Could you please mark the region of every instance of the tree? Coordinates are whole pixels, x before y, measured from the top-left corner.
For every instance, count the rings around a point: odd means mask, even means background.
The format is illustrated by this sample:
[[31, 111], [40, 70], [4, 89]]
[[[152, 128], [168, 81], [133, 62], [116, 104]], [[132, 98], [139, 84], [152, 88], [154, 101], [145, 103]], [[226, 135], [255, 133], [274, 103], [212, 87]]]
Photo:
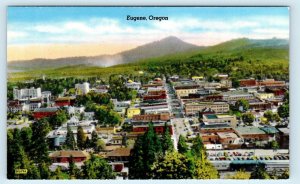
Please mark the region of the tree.
[[96, 131], [94, 130], [91, 135], [91, 147], [95, 149], [96, 149], [98, 139], [98, 135]]
[[284, 103], [284, 104], [279, 107], [278, 110], [278, 114], [281, 118], [285, 118], [289, 117], [289, 104]]
[[280, 121], [280, 118], [278, 114], [277, 113], [273, 113], [273, 112], [269, 110], [264, 113], [264, 117], [268, 119], [266, 120], [269, 122], [277, 121]]
[[32, 148], [30, 152], [32, 154], [28, 155], [37, 163], [41, 163], [43, 162], [50, 163], [50, 159], [48, 154], [49, 146], [46, 137], [50, 130], [49, 124], [47, 120], [48, 119], [42, 119], [32, 124], [32, 141], [31, 139], [32, 144]]
[[89, 138], [90, 137], [86, 137], [85, 143], [84, 144], [84, 148], [90, 148], [91, 146], [91, 142]]
[[274, 140], [270, 142], [270, 147], [273, 149], [279, 149], [279, 145], [277, 141]]
[[65, 110], [59, 110], [56, 115], [50, 117], [49, 120], [49, 124], [50, 124], [52, 129], [54, 129], [61, 126], [61, 125], [67, 121], [67, 116]]
[[165, 156], [164, 157], [159, 159], [153, 163], [152, 170], [154, 176], [152, 177], [155, 179], [192, 179], [193, 175], [193, 170], [190, 166], [192, 165], [190, 160], [184, 155], [177, 152], [167, 152]]
[[68, 171], [69, 175], [69, 176], [71, 179], [75, 177], [77, 166], [75, 164], [73, 156], [71, 155], [68, 161], [69, 165]]
[[268, 173], [266, 171], [263, 166], [259, 165], [251, 174], [250, 179], [270, 179], [270, 177]]
[[251, 113], [245, 113], [242, 115], [242, 119], [244, 123], [248, 125], [252, 125], [253, 122], [255, 118], [253, 114]]
[[80, 126], [78, 126], [77, 131], [77, 144], [78, 148], [82, 150], [83, 148], [84, 150], [85, 146], [86, 137], [83, 131], [83, 128]]
[[198, 135], [193, 141], [193, 146], [192, 144], [191, 150], [192, 154], [197, 158], [201, 160], [205, 158], [204, 150], [204, 148], [205, 150], [204, 145], [200, 136]]
[[99, 152], [100, 151], [104, 150], [106, 148], [106, 144], [105, 143], [102, 139], [98, 139], [96, 145], [95, 151]]
[[67, 132], [65, 144], [65, 147], [68, 149], [74, 150], [76, 145], [74, 135], [72, 131], [70, 126], [68, 124], [67, 128]]
[[196, 160], [195, 161], [195, 169], [194, 178], [197, 179], [217, 179], [219, 178], [219, 174], [218, 172], [210, 162], [205, 159], [198, 159]]
[[[141, 136], [139, 136], [135, 142], [135, 144], [131, 153], [130, 159], [129, 162], [129, 171], [130, 173], [129, 178], [132, 179], [145, 179], [144, 166], [144, 160], [143, 141], [143, 137]], [[140, 172], [135, 172], [135, 171], [139, 171]]]
[[43, 161], [40, 165], [39, 163], [39, 170], [41, 179], [49, 179], [51, 175], [51, 173], [49, 169], [49, 164], [44, 162]]
[[280, 179], [289, 179], [289, 169], [287, 169], [277, 178]]
[[241, 99], [239, 100], [237, 100], [235, 104], [235, 110], [237, 111], [244, 112], [248, 110], [249, 108], [249, 102], [247, 100]]
[[178, 147], [177, 145], [178, 149], [178, 152], [182, 154], [186, 153], [188, 150], [188, 145], [186, 143], [186, 138], [185, 140], [184, 136], [180, 135], [179, 138], [178, 143]]
[[61, 166], [57, 166], [56, 170], [55, 171], [54, 173], [53, 171], [51, 178], [54, 179], [64, 179], [63, 174], [61, 170]]
[[151, 169], [152, 165], [159, 155], [162, 154], [162, 148], [161, 143], [155, 132], [154, 131], [153, 124], [152, 122], [147, 126], [149, 126], [148, 130], [143, 136], [143, 150], [144, 156], [143, 154], [144, 164], [144, 168], [145, 168], [144, 172], [147, 178], [151, 178]]
[[23, 145], [24, 149], [27, 154], [29, 153], [32, 147], [31, 143], [32, 144], [31, 138], [32, 140], [32, 129], [29, 127], [24, 127], [21, 129], [20, 136], [21, 144]]
[[89, 160], [85, 161], [83, 166], [82, 167], [83, 178], [86, 179], [115, 179], [116, 175], [113, 171], [112, 168], [113, 167], [106, 162], [103, 158], [97, 157], [95, 155], [91, 155], [91, 157]]
[[[129, 164], [129, 172], [132, 173], [129, 177], [132, 179], [149, 179], [153, 177], [152, 169], [151, 169], [153, 164], [158, 158], [162, 156], [162, 148], [161, 143], [159, 139], [155, 133], [153, 128], [153, 124], [149, 122], [149, 127], [147, 132], [142, 136], [138, 137], [133, 148], [130, 159]], [[137, 170], [140, 172], [133, 172]]]
[[238, 171], [232, 175], [228, 175], [224, 178], [229, 179], [249, 179], [251, 175], [250, 173], [244, 171], [244, 170], [240, 170]]
[[164, 127], [164, 132], [162, 136], [162, 149], [164, 153], [168, 152], [172, 152], [174, 149], [173, 141], [172, 141], [170, 133], [169, 128], [166, 123]]

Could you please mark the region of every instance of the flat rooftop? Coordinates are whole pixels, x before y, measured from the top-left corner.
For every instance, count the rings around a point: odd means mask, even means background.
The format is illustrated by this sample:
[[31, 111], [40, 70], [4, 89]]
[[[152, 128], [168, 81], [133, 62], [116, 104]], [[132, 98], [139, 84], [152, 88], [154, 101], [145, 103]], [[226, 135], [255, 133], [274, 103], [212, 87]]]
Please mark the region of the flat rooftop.
[[230, 132], [217, 132], [217, 134], [221, 139], [232, 138], [234, 139], [237, 138], [239, 137], [234, 133]]
[[266, 134], [264, 131], [259, 128], [250, 126], [246, 127], [238, 127], [234, 129], [238, 132], [238, 134], [242, 135], [246, 135], [253, 134], [251, 135], [256, 134]]

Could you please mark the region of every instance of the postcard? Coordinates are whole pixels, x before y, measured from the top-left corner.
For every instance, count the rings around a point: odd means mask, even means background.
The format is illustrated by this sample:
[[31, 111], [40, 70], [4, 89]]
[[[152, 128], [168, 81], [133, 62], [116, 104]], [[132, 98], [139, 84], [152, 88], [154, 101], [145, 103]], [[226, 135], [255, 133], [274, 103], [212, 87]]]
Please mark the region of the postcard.
[[289, 7], [134, 7], [60, 6], [8, 6], [7, 14], [7, 179], [98, 179], [102, 180], [129, 179], [205, 179], [289, 179]]

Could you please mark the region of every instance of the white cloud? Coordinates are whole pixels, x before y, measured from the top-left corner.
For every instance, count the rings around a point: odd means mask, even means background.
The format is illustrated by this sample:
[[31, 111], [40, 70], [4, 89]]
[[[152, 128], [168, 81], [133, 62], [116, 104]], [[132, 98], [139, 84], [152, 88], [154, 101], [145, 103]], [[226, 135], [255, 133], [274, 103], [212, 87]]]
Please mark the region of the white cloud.
[[26, 32], [14, 31], [9, 31], [8, 30], [7, 35], [8, 40], [11, 40], [23, 38], [27, 36], [27, 33]]
[[[25, 23], [8, 27], [8, 38], [9, 42], [19, 38], [19, 42], [26, 42], [34, 41], [46, 43], [85, 43], [89, 42], [106, 43], [127, 43], [142, 44], [146, 42], [151, 42], [172, 35], [176, 36], [188, 42], [200, 45], [210, 45], [236, 38], [244, 37], [257, 38], [267, 38], [271, 37], [288, 38], [288, 20], [284, 17], [266, 17], [249, 17], [242, 20], [238, 18], [229, 20], [215, 19], [207, 20], [202, 18], [188, 17], [170, 17], [168, 21], [152, 21], [148, 20], [145, 25], [128, 24], [111, 18], [92, 18], [85, 21], [72, 21], [49, 23], [44, 23], [36, 25], [26, 24]], [[25, 40], [29, 33], [33, 38]]]

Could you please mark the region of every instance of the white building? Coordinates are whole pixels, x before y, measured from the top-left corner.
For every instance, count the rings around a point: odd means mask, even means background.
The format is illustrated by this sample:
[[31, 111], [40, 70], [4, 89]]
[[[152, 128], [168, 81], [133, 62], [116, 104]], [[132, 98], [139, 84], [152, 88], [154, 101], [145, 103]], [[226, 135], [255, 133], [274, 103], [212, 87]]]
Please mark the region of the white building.
[[77, 95], [81, 94], [85, 95], [86, 94], [90, 91], [89, 85], [91, 85], [87, 82], [82, 83], [84, 84], [75, 84], [76, 93]]
[[141, 88], [141, 83], [140, 82], [136, 82], [129, 80], [125, 85], [127, 88], [137, 90]]
[[20, 89], [14, 88], [13, 90], [13, 94], [14, 100], [19, 100], [31, 98], [40, 98], [42, 96], [41, 92], [41, 88], [37, 88], [31, 87], [31, 88], [27, 89], [29, 88]]

